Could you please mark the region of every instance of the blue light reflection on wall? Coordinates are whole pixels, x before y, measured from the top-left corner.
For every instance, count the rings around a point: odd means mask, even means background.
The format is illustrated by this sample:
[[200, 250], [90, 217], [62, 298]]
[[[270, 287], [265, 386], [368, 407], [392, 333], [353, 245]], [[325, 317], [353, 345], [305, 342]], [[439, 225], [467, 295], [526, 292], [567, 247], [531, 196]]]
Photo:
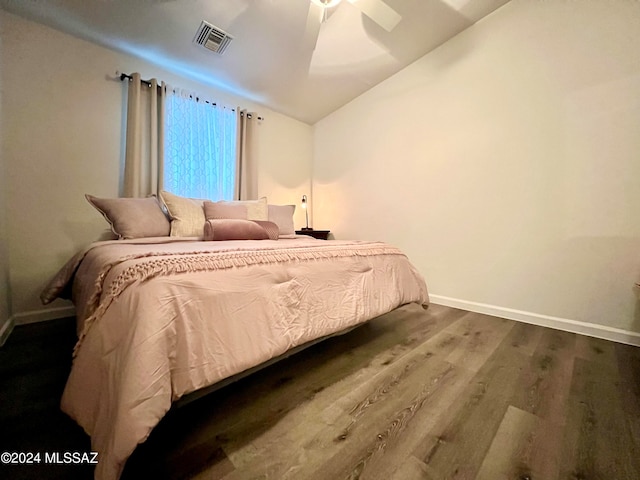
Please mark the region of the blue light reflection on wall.
[[225, 82], [216, 78], [210, 73], [200, 71], [182, 62], [174, 60], [162, 53], [153, 49], [146, 47], [140, 47], [119, 41], [115, 40], [111, 43], [113, 47], [125, 53], [132, 55], [155, 65], [174, 74], [188, 78], [203, 84], [243, 98], [258, 103], [264, 103], [265, 99], [261, 96], [257, 96], [247, 91]]

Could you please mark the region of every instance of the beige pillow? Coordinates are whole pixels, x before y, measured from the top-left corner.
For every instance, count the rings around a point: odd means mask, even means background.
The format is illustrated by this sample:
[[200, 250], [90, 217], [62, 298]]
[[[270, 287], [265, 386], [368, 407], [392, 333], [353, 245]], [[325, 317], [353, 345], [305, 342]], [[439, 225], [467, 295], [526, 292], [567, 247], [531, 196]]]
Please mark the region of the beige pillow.
[[204, 201], [203, 208], [206, 220], [215, 219], [236, 219], [247, 220], [248, 213], [246, 205], [229, 205], [216, 202]]
[[109, 223], [113, 232], [121, 239], [128, 239], [148, 237], [168, 236], [170, 231], [170, 223], [156, 197], [136, 198], [123, 198], [105, 199], [86, 194], [85, 197], [90, 204], [100, 212]]
[[205, 216], [203, 206], [203, 200], [188, 198], [179, 196], [163, 190], [160, 195], [162, 200], [166, 207], [171, 219], [171, 226], [170, 235], [182, 237], [203, 237], [203, 227], [205, 220]]
[[252, 220], [269, 221], [267, 197], [263, 197], [258, 200], [244, 201], [222, 201], [214, 202], [204, 201], [204, 208], [206, 219], [241, 219]]
[[295, 235], [295, 230], [293, 217], [295, 210], [295, 205], [268, 205], [268, 215], [269, 221], [275, 223], [278, 227], [280, 236], [289, 235]]

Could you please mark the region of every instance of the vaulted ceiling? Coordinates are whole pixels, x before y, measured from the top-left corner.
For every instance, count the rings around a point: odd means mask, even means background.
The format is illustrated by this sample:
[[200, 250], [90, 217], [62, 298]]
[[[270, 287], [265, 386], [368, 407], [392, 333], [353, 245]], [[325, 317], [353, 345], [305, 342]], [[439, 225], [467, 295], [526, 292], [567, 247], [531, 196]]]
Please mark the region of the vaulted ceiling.
[[[321, 23], [315, 46], [309, 40], [308, 17], [311, 0], [0, 0], [0, 4], [5, 10], [101, 45], [146, 59], [176, 73], [233, 93], [310, 124], [314, 123], [443, 43], [509, 0], [384, 0], [403, 18], [389, 33], [347, 0], [327, 11], [326, 20]], [[213, 53], [192, 42], [203, 19], [234, 37], [224, 54]]]

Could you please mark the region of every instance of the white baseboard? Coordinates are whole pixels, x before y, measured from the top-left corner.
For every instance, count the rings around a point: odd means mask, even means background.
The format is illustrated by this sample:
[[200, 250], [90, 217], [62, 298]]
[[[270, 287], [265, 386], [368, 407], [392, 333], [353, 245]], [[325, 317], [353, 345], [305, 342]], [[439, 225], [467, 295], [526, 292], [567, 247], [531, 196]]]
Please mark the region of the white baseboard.
[[2, 347], [6, 341], [13, 330], [15, 324], [14, 320], [11, 316], [4, 324], [0, 330], [0, 347]]
[[601, 325], [562, 318], [543, 315], [491, 305], [467, 301], [444, 296], [429, 294], [432, 303], [503, 318], [589, 336], [640, 347], [640, 333]]
[[12, 318], [16, 325], [22, 325], [57, 319], [76, 315], [74, 306], [63, 306], [61, 307], [51, 308], [32, 311], [15, 314]]

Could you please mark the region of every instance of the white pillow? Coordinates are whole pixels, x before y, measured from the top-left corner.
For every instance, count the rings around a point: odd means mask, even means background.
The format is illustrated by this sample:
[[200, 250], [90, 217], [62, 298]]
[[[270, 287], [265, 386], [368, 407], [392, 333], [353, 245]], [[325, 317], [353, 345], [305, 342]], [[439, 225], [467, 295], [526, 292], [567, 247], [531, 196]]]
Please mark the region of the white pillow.
[[293, 217], [295, 210], [295, 205], [268, 205], [268, 220], [274, 223], [278, 226], [281, 237], [285, 235], [295, 235], [295, 230]]

